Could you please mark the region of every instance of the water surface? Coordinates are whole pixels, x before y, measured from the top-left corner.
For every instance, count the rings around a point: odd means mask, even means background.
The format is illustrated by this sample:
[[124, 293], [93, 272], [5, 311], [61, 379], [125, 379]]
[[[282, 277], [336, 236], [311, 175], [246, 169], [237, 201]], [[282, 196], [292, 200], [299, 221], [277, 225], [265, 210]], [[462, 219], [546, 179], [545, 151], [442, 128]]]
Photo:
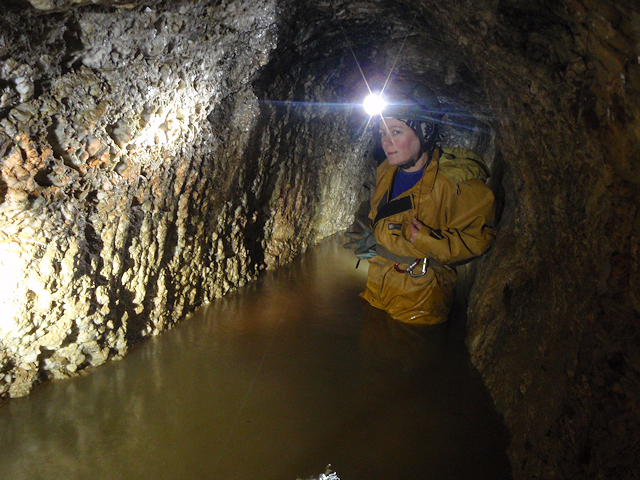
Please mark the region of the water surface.
[[10, 400], [0, 407], [0, 479], [169, 479], [284, 480], [317, 477], [329, 463], [342, 480], [444, 479], [497, 480], [510, 478], [505, 449], [508, 436], [477, 373], [469, 365], [467, 353], [454, 329], [419, 329], [407, 327], [366, 306], [358, 297], [366, 280], [366, 265], [355, 268], [355, 256], [341, 248], [342, 237], [327, 240], [294, 261], [290, 266], [264, 275], [261, 279], [207, 306], [171, 330], [134, 348], [124, 360], [109, 363], [81, 377], [39, 385], [29, 397]]

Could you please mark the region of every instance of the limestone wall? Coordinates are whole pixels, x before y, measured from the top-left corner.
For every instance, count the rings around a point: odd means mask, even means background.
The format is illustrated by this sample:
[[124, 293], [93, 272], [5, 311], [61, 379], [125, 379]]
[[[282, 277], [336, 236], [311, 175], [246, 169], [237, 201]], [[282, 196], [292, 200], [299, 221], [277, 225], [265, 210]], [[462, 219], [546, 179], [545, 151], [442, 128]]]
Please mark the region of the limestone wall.
[[25, 396], [41, 379], [65, 377], [125, 354], [130, 345], [167, 328], [199, 305], [255, 278], [261, 269], [283, 264], [308, 245], [350, 224], [353, 211], [362, 199], [361, 185], [363, 153], [357, 146], [345, 152], [335, 144], [354, 144], [346, 118], [303, 107], [262, 102], [253, 84], [278, 44], [277, 14], [273, 0], [142, 6], [123, 9], [84, 8], [43, 15], [31, 9], [10, 9], [1, 24], [0, 185], [0, 395]]

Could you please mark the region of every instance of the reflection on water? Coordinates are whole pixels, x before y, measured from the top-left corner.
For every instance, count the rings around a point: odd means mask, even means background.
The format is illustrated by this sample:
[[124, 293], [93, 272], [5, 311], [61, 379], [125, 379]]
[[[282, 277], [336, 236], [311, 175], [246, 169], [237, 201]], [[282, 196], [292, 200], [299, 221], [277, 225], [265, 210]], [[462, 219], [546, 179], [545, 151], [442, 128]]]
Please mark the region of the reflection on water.
[[441, 328], [423, 330], [407, 327], [366, 306], [357, 296], [365, 284], [366, 268], [356, 269], [353, 254], [340, 248], [344, 239], [334, 237], [297, 259], [290, 267], [264, 275], [260, 280], [216, 301], [170, 331], [135, 348], [124, 360], [108, 364], [83, 377], [41, 385], [29, 397], [11, 400], [0, 407], [0, 479], [158, 479], [291, 480], [319, 475], [329, 463], [342, 480], [403, 479], [510, 479], [505, 452], [507, 436], [477, 373], [469, 368], [467, 354], [460, 340]]

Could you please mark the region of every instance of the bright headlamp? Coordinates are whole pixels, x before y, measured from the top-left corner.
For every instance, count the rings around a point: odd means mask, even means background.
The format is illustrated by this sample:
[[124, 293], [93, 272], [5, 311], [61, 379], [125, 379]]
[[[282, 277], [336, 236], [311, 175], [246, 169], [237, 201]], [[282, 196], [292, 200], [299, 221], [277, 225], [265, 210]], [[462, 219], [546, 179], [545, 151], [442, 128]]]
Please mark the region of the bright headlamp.
[[[390, 89], [384, 92], [384, 98], [379, 94], [375, 93], [371, 93], [364, 99], [363, 106], [366, 113], [371, 117], [381, 115], [402, 119], [413, 120], [423, 122], [439, 122], [443, 115], [437, 98], [433, 92], [426, 87], [418, 85], [407, 89], [398, 84], [395, 89]], [[404, 90], [409, 91], [406, 94]]]
[[383, 110], [387, 104], [379, 95], [373, 94], [369, 94], [364, 100], [363, 105], [365, 112], [370, 116], [375, 116], [381, 114]]

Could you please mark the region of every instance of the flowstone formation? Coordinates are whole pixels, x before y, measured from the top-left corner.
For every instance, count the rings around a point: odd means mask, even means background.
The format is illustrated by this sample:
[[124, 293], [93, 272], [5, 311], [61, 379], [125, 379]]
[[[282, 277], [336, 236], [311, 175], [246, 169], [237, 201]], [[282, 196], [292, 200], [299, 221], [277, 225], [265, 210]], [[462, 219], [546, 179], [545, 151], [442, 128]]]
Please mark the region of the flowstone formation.
[[636, 1], [593, 0], [468, 2], [370, 0], [142, 1], [10, 0], [0, 21], [0, 253], [3, 309], [0, 318], [0, 391], [15, 396], [26, 394], [39, 379], [68, 375], [122, 354], [133, 342], [163, 330], [201, 303], [255, 277], [262, 268], [279, 266], [317, 239], [346, 227], [367, 193], [361, 184], [371, 181], [371, 165], [364, 165], [370, 137], [362, 134], [366, 122], [343, 105], [361, 99], [366, 90], [361, 76], [413, 80], [433, 88], [447, 112], [445, 144], [475, 148], [489, 160], [501, 218], [496, 242], [487, 256], [465, 267], [473, 286], [461, 296], [469, 298], [467, 346], [512, 436], [508, 450], [515, 478], [639, 478], [640, 422], [640, 256], [640, 7]]
[[[279, 266], [321, 238], [349, 225], [355, 208], [362, 200], [363, 155], [345, 116], [337, 119], [307, 108], [263, 102], [253, 85], [278, 44], [275, 2], [243, 2], [127, 5], [126, 9], [83, 8], [43, 15], [30, 9], [9, 8], [1, 21], [0, 82], [0, 155], [2, 198], [0, 209], [0, 303], [0, 395], [22, 396], [42, 379], [64, 377], [123, 355], [132, 343], [163, 330], [202, 304], [256, 277], [261, 269]], [[354, 145], [345, 153], [344, 144]]]

